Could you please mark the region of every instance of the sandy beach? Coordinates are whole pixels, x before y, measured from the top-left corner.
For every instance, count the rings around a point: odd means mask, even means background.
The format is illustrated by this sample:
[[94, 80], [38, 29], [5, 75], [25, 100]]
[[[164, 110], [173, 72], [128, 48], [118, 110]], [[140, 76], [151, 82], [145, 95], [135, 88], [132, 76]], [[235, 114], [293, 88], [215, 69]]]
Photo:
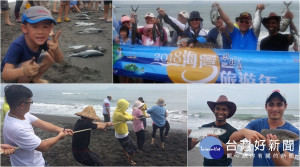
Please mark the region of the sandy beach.
[[[186, 130], [181, 130], [171, 129], [167, 139], [165, 141], [165, 149], [161, 149], [158, 133], [157, 134], [155, 144], [154, 146], [150, 145], [151, 139], [152, 128], [148, 126], [146, 134], [146, 140], [143, 149], [143, 153], [137, 153], [134, 159], [138, 166], [186, 166], [187, 164]], [[101, 160], [105, 166], [129, 166], [124, 155], [123, 155], [121, 146], [118, 141], [114, 136], [114, 130], [102, 131], [93, 129], [91, 137], [90, 149], [95, 152], [100, 156]], [[50, 166], [81, 166], [73, 157], [71, 150], [72, 137], [66, 137], [66, 138], [58, 142], [54, 147], [43, 153], [43, 157], [49, 162]], [[79, 117], [63, 117], [43, 115], [35, 115], [43, 120], [47, 121], [59, 126], [72, 129], [76, 121]], [[56, 134], [46, 132], [39, 129], [35, 129], [35, 134], [42, 139], [46, 139], [55, 136]], [[1, 166], [10, 166], [9, 156], [1, 156]], [[136, 138], [135, 134], [132, 130], [132, 125], [129, 124], [129, 134], [136, 144]]]
[[[63, 30], [59, 38], [59, 44], [64, 56], [64, 62], [59, 64], [55, 63], [49, 69], [42, 78], [47, 80], [51, 83], [112, 83], [112, 39], [111, 28], [112, 24], [101, 21], [98, 18], [103, 16], [103, 11], [100, 10], [96, 12], [91, 12], [89, 16], [90, 20], [76, 20], [74, 12], [69, 14], [71, 22], [63, 22], [54, 26], [54, 34], [59, 30]], [[14, 13], [15, 3], [10, 3], [10, 18], [16, 26], [9, 26], [4, 24], [4, 20], [1, 18], [1, 62], [11, 43], [18, 37], [22, 35], [21, 27], [21, 23], [15, 23], [14, 18]], [[75, 45], [96, 45], [106, 49], [104, 56], [83, 58], [77, 57], [69, 57], [68, 47]], [[102, 29], [102, 32], [98, 34], [93, 34], [77, 35], [76, 32], [82, 30], [92, 27]], [[87, 27], [79, 27], [75, 26], [75, 22], [82, 22], [95, 23], [95, 26]], [[21, 7], [20, 16], [24, 11], [25, 2], [23, 2], [23, 6]], [[56, 21], [58, 14], [52, 14]], [[50, 3], [50, 8], [52, 11], [52, 0]], [[59, 4], [56, 9], [59, 10]]]

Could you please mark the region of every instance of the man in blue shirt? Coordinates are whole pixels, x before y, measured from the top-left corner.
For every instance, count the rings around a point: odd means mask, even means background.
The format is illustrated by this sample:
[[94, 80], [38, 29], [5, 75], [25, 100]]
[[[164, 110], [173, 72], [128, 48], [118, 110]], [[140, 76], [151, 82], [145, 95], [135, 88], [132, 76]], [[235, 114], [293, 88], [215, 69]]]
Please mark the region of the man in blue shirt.
[[[227, 26], [227, 30], [230, 32], [230, 36], [232, 41], [232, 49], [251, 50], [256, 50], [257, 46], [258, 39], [260, 31], [260, 22], [256, 24], [255, 25], [252, 21], [252, 17], [250, 13], [244, 12], [240, 14], [240, 22], [238, 23], [239, 27], [239, 29], [234, 26], [233, 22], [231, 22], [229, 17], [224, 12], [217, 2], [212, 5], [218, 7], [218, 11], [223, 21], [224, 21]], [[261, 13], [263, 9], [264, 10], [265, 6], [262, 4], [258, 4], [256, 10], [257, 13], [258, 11], [258, 15], [255, 16], [257, 17], [261, 17]], [[256, 20], [256, 18], [253, 19]]]
[[[227, 30], [223, 24], [223, 21], [219, 15], [215, 24], [215, 28], [211, 29], [208, 34], [207, 41], [207, 42], [211, 42], [215, 44], [220, 48], [218, 49], [231, 49], [231, 39], [229, 34]], [[222, 45], [220, 46], [218, 46], [217, 38], [219, 33], [221, 33], [222, 39]]]
[[230, 141], [234, 141], [237, 142], [245, 138], [247, 138], [253, 145], [257, 141], [265, 140], [265, 146], [267, 147], [262, 147], [262, 142], [259, 147], [260, 148], [254, 151], [255, 156], [253, 160], [253, 166], [291, 166], [293, 162], [294, 158], [294, 154], [298, 154], [299, 150], [299, 140], [293, 142], [294, 149], [283, 149], [283, 143], [280, 143], [279, 147], [273, 150], [269, 148], [270, 140], [276, 140], [278, 139], [276, 135], [269, 134], [265, 137], [259, 133], [264, 129], [285, 129], [291, 131], [295, 133], [299, 136], [299, 130], [289, 123], [284, 120], [283, 117], [284, 112], [287, 108], [287, 104], [285, 95], [282, 91], [278, 90], [273, 90], [266, 100], [265, 107], [269, 118], [262, 118], [251, 121], [245, 128], [238, 131], [234, 133], [230, 136]]

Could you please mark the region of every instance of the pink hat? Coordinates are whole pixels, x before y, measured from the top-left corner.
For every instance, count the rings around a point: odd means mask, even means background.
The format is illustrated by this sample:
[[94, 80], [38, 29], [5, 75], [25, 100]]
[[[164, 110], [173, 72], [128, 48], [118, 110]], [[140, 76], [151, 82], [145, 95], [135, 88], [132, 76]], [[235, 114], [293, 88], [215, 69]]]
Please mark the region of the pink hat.
[[130, 21], [130, 20], [129, 16], [126, 16], [126, 15], [121, 18], [121, 23], [123, 23], [125, 21]]
[[[143, 27], [143, 35], [148, 36], [148, 31], [149, 29], [153, 29], [153, 24], [147, 24], [147, 25]], [[157, 28], [157, 30], [158, 30], [158, 29]]]

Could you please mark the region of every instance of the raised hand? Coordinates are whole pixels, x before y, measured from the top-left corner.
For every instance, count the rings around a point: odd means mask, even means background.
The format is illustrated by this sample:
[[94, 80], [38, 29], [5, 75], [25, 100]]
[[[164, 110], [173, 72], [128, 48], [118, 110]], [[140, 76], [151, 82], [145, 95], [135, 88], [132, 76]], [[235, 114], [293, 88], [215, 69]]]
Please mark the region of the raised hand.
[[48, 48], [54, 51], [58, 49], [59, 44], [59, 40], [58, 40], [60, 35], [62, 31], [60, 29], [55, 35], [55, 32], [52, 36], [52, 40], [48, 40], [47, 42], [47, 46], [50, 47]]
[[261, 11], [265, 9], [265, 5], [263, 4], [258, 4], [257, 7], [257, 9]]

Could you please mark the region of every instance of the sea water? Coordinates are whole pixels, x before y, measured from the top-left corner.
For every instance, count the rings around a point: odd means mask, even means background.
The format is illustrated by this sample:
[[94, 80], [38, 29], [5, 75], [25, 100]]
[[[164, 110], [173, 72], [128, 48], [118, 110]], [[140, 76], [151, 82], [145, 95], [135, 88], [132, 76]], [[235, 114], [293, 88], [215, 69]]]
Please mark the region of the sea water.
[[[145, 1], [132, 1], [118, 0], [113, 2], [115, 8], [114, 13], [116, 20], [120, 20], [122, 15], [130, 15], [132, 12], [131, 5], [135, 9], [139, 6], [137, 11], [138, 21], [138, 25], [146, 25], [144, 17], [146, 13], [151, 12], [157, 17], [158, 13], [156, 10], [159, 7], [165, 9], [166, 13], [170, 16], [177, 18], [177, 14], [181, 11], [186, 11], [190, 13], [192, 11], [199, 11], [200, 15], [203, 19], [203, 29], [207, 32], [211, 29], [215, 27], [211, 22], [210, 17], [210, 12], [212, 4], [216, 1], [189, 1], [191, 0], [183, 1]], [[227, 14], [232, 22], [235, 23], [235, 18], [239, 16], [243, 12], [249, 12], [252, 16], [254, 18], [256, 7], [258, 3], [262, 3], [268, 5], [262, 12], [262, 17], [268, 17], [270, 12], [274, 12], [281, 17], [281, 13], [285, 8], [283, 1], [263, 1], [259, 0], [255, 1], [251, 0], [243, 1], [236, 1], [220, 0], [219, 3], [224, 12]], [[293, 21], [299, 32], [299, 1], [292, 1], [292, 3], [289, 7], [290, 11], [294, 13], [294, 17]], [[259, 49], [260, 41], [267, 36], [268, 36], [268, 32], [262, 24], [260, 34], [258, 41], [258, 51]], [[163, 22], [163, 26], [167, 27], [171, 30], [172, 28], [167, 24]], [[283, 33], [289, 33], [289, 28]]]
[[[31, 89], [33, 93], [33, 97], [32, 98], [34, 102], [31, 106], [30, 113], [36, 114], [53, 115], [60, 116], [75, 117], [74, 113], [80, 112], [89, 105], [93, 106], [98, 116], [103, 120], [102, 110], [102, 104], [107, 95], [111, 95], [113, 99], [111, 101], [111, 110], [112, 108], [111, 118], [115, 110], [119, 99], [126, 99], [130, 104], [126, 112], [132, 114], [132, 104], [140, 97], [142, 97], [147, 105], [148, 109], [156, 105], [157, 98], [164, 98], [166, 104], [165, 108], [167, 109], [169, 114], [168, 119], [171, 124], [177, 124], [186, 127], [187, 117], [187, 89], [186, 85], [173, 85], [171, 86], [163, 84], [136, 85], [100, 84], [46, 84], [48, 85], [27, 84], [25, 86]], [[3, 91], [6, 84], [1, 84], [1, 96], [0, 101], [2, 106], [4, 100], [3, 95], [4, 95]], [[152, 121], [151, 119], [147, 119], [149, 123], [148, 126], [151, 126]]]

